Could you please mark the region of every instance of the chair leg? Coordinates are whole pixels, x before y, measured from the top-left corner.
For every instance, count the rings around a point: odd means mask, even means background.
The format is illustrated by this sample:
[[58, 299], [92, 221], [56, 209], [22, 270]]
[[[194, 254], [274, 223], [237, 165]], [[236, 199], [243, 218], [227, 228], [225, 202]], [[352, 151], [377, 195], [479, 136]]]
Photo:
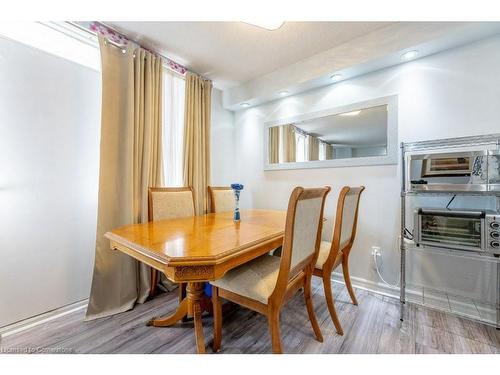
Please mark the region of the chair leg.
[[358, 302], [357, 300], [351, 283], [348, 264], [348, 257], [344, 257], [342, 261], [342, 267], [343, 275], [348, 292], [354, 305], [358, 306]]
[[150, 290], [149, 297], [153, 297], [156, 295], [157, 289], [158, 279], [159, 275], [157, 270], [153, 268], [151, 268], [151, 285]]
[[213, 350], [214, 352], [218, 352], [221, 346], [222, 326], [222, 308], [221, 300], [218, 294], [218, 288], [212, 285], [212, 292], [213, 314], [214, 329]]
[[306, 275], [304, 288], [304, 295], [308, 313], [317, 341], [323, 342], [323, 337], [315, 315], [315, 313], [312, 301], [311, 284], [312, 275]]
[[342, 328], [336, 312], [334, 303], [333, 298], [331, 282], [330, 275], [332, 274], [329, 272], [323, 274], [323, 278], [324, 290], [327, 302], [327, 305], [333, 322], [337, 332], [339, 335], [343, 335], [343, 330]]
[[268, 322], [272, 343], [272, 349], [274, 354], [282, 354], [282, 348], [280, 334], [280, 324], [279, 320], [280, 316], [280, 312], [279, 308], [270, 307], [267, 317], [268, 317]]

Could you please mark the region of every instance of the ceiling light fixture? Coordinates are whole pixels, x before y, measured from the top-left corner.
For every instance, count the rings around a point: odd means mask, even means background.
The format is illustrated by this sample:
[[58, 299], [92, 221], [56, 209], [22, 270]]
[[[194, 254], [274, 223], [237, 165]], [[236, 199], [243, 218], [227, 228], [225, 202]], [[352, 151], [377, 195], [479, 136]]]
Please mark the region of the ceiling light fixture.
[[241, 106], [244, 107], [249, 107], [250, 105], [251, 104], [244, 102], [246, 103], [241, 103]]
[[340, 81], [338, 80], [342, 79], [342, 75], [340, 74], [335, 74], [330, 77], [333, 81]]
[[353, 116], [357, 116], [359, 115], [361, 111], [359, 110], [355, 111], [354, 111], [338, 114], [341, 116], [347, 116], [351, 117]]
[[255, 26], [266, 29], [271, 31], [279, 29], [284, 23], [284, 21], [278, 20], [261, 20], [257, 21], [242, 21], [242, 22]]
[[285, 96], [289, 94], [289, 92], [285, 90], [281, 91], [279, 93], [280, 96]]
[[419, 52], [416, 50], [411, 50], [402, 54], [401, 57], [404, 60], [410, 60], [414, 58], [418, 55]]

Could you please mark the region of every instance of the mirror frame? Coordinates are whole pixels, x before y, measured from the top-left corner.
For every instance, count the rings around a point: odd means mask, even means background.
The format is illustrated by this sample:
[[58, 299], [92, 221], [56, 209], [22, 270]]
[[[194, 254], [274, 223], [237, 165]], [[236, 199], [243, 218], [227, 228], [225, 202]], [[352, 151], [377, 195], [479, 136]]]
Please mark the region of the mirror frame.
[[[328, 168], [341, 167], [398, 164], [398, 95], [391, 96], [381, 97], [344, 106], [332, 108], [325, 110], [313, 112], [293, 117], [285, 118], [273, 121], [265, 121], [264, 126], [264, 171], [275, 170], [306, 169], [315, 168]], [[387, 117], [387, 155], [381, 156], [362, 157], [300, 162], [277, 163], [269, 164], [269, 128], [272, 127], [310, 120], [321, 117], [336, 115], [342, 113], [365, 109], [382, 105], [387, 105], [388, 116]]]

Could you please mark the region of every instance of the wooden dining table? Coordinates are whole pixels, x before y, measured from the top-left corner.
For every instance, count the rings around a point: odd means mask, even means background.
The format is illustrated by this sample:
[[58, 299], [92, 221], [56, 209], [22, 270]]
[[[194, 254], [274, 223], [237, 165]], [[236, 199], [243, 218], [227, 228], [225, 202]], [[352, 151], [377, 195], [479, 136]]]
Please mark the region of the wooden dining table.
[[157, 221], [120, 227], [104, 234], [110, 241], [111, 249], [120, 251], [164, 273], [169, 280], [178, 283], [187, 283], [186, 296], [180, 303], [176, 311], [169, 315], [149, 320], [148, 325], [163, 327], [174, 325], [188, 315], [193, 317], [197, 351], [199, 353], [205, 353], [205, 343], [201, 318], [204, 293], [204, 282], [212, 281], [221, 278], [226, 272], [268, 252], [282, 245], [286, 218], [286, 211], [262, 210], [242, 210], [240, 222], [233, 221], [233, 212], [214, 213], [198, 216]]

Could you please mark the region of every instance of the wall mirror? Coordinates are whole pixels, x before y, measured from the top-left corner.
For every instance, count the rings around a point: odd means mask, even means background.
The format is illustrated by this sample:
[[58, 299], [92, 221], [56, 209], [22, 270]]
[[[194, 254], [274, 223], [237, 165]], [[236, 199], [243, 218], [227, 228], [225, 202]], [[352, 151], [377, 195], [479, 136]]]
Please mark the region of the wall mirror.
[[392, 164], [397, 164], [397, 96], [390, 96], [344, 106], [291, 118], [270, 121], [265, 124], [265, 153], [264, 157], [266, 170], [335, 167]]

